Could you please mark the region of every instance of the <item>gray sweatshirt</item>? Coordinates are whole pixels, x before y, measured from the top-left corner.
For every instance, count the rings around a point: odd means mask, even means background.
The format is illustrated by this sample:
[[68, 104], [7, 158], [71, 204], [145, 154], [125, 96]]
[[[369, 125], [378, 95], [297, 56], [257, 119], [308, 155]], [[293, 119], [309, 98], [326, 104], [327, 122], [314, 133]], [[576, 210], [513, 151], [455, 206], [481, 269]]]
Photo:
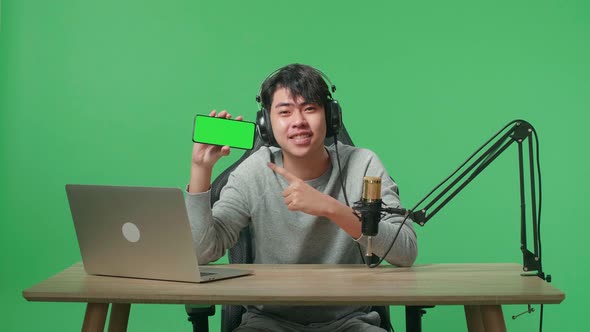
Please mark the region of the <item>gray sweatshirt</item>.
[[[242, 229], [250, 224], [253, 239], [254, 263], [285, 264], [327, 263], [332, 264], [363, 264], [362, 259], [354, 239], [338, 226], [326, 218], [288, 210], [281, 194], [288, 186], [287, 181], [266, 166], [269, 161], [283, 167], [281, 150], [277, 148], [262, 147], [239, 165], [230, 175], [227, 183], [221, 192], [219, 200], [210, 208], [210, 192], [185, 195], [194, 244], [198, 249], [198, 260], [201, 265], [218, 259], [235, 244]], [[338, 143], [342, 175], [339, 171], [334, 146], [326, 147], [333, 165], [318, 178], [305, 182], [310, 186], [345, 203], [340, 177], [344, 178], [346, 192], [350, 204], [361, 199], [363, 176], [378, 176], [382, 178], [382, 199], [385, 205], [392, 207], [402, 206], [395, 191], [396, 185], [391, 179], [377, 156], [371, 151]], [[316, 307], [266, 306], [247, 307], [252, 312], [271, 315], [301, 324], [319, 323], [334, 321], [351, 313], [361, 311], [367, 312], [368, 307], [324, 307], [320, 310]], [[417, 241], [412, 222], [407, 219], [394, 246], [385, 259], [389, 263], [399, 266], [411, 266], [417, 257]], [[403, 219], [401, 215], [389, 215], [379, 223], [379, 234], [373, 238], [373, 250], [378, 256], [383, 257]], [[357, 241], [364, 251], [366, 244], [366, 237]]]

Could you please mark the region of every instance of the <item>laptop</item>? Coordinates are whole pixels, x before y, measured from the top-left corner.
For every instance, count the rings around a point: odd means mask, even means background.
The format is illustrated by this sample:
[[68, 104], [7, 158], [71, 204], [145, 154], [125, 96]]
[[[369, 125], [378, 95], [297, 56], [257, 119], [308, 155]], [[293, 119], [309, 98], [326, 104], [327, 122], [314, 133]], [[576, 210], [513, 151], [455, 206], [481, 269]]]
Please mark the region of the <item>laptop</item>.
[[87, 274], [191, 282], [197, 283], [248, 275], [253, 271], [207, 266], [199, 266], [182, 190], [177, 188], [114, 186], [67, 184], [65, 187], [85, 270]]

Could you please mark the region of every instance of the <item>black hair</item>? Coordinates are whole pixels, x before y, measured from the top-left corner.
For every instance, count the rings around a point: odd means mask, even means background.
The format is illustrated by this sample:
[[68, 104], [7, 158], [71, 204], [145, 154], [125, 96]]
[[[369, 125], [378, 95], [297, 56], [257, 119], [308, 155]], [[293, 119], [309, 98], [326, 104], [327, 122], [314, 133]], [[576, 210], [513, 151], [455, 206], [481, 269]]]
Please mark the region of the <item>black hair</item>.
[[260, 95], [262, 106], [270, 112], [274, 94], [278, 88], [285, 88], [290, 92], [293, 98], [302, 97], [306, 103], [314, 103], [323, 107], [332, 97], [330, 90], [320, 71], [310, 66], [301, 64], [290, 64], [279, 69], [264, 81], [261, 87]]

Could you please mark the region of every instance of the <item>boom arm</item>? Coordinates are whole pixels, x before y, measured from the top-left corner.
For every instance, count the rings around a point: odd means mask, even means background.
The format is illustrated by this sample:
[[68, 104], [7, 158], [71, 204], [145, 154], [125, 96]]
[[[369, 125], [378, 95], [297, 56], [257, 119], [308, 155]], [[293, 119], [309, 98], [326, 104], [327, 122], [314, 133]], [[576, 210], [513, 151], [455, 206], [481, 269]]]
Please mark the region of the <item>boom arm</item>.
[[[533, 135], [535, 131], [531, 124], [523, 120], [515, 120], [510, 123], [494, 136], [479, 149], [450, 176], [442, 183], [436, 187], [409, 212], [411, 219], [422, 227], [439, 211], [510, 146], [515, 143], [518, 145], [519, 174], [520, 180], [521, 220], [521, 250], [523, 254], [523, 271], [528, 272], [536, 271], [536, 275], [545, 280], [541, 262], [541, 249], [539, 229], [540, 207], [540, 194], [539, 197], [539, 210], [537, 210], [537, 192], [533, 146]], [[529, 171], [532, 227], [533, 239], [533, 253], [527, 247], [526, 218], [525, 169]], [[437, 196], [420, 209], [415, 209], [464, 167], [468, 162], [487, 146], [490, 146], [475, 161], [470, 164], [449, 184], [441, 190]], [[528, 141], [528, 168], [524, 166], [525, 161], [523, 155], [523, 145], [524, 141]], [[537, 166], [539, 184], [540, 189], [540, 171]], [[538, 141], [537, 143], [537, 165], [538, 167]]]

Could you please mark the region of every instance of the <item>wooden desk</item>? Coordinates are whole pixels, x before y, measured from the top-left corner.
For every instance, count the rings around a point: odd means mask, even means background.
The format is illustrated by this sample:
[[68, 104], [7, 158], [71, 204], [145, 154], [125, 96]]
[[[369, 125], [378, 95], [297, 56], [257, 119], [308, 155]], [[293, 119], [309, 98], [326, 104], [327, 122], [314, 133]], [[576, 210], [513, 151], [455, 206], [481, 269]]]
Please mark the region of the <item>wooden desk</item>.
[[255, 275], [201, 284], [96, 276], [88, 275], [84, 272], [82, 264], [78, 263], [58, 274], [24, 291], [23, 296], [30, 301], [73, 302], [88, 302], [82, 331], [103, 331], [109, 304], [113, 303], [108, 331], [125, 331], [131, 303], [189, 304], [273, 304], [306, 305], [362, 304], [379, 305], [464, 305], [469, 331], [506, 331], [501, 304], [558, 304], [565, 298], [564, 293], [535, 276], [521, 277], [521, 266], [516, 264], [446, 264], [420, 265], [407, 268], [384, 266], [374, 269], [359, 265], [233, 265], [230, 267], [253, 269]]

